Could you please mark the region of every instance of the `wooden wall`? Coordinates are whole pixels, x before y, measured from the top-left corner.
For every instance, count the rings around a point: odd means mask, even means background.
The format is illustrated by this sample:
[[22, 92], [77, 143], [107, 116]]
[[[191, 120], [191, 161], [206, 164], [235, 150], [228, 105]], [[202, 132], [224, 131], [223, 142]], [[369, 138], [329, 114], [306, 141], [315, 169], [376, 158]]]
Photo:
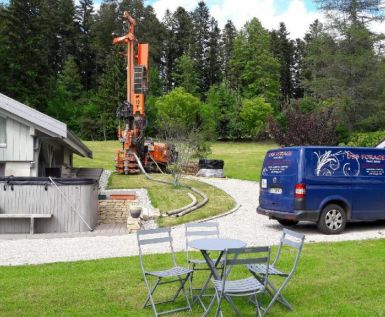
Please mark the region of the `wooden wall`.
[[14, 120], [8, 117], [6, 122], [7, 126], [6, 132], [7, 136], [7, 148], [0, 148], [0, 161], [28, 161], [30, 162], [34, 160], [34, 156], [33, 149], [34, 140], [33, 136], [29, 127]]
[[[14, 213], [53, 214], [52, 219], [35, 219], [35, 233], [72, 232], [82, 232], [89, 231], [88, 227], [83, 223], [78, 215], [72, 210], [67, 201], [53, 185], [49, 185], [45, 191], [45, 185], [13, 185], [13, 192], [10, 186], [6, 186], [6, 192], [4, 188], [5, 183], [0, 182], [0, 213]], [[96, 227], [98, 220], [98, 191], [96, 185], [66, 185], [59, 187], [66, 197], [92, 228]], [[29, 233], [29, 220], [19, 219], [0, 219], [0, 233]]]

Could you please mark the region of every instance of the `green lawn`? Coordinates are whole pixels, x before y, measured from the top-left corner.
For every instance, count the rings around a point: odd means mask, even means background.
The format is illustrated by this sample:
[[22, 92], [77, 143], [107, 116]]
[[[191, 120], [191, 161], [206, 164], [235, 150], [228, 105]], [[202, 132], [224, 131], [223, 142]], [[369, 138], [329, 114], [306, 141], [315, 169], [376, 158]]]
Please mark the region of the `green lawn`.
[[[142, 310], [141, 305], [145, 296], [145, 289], [139, 265], [138, 257], [130, 257], [91, 261], [0, 268], [0, 316], [10, 317], [33, 316], [153, 316], [150, 309]], [[359, 316], [385, 316], [384, 297], [385, 276], [384, 272], [385, 240], [371, 240], [338, 243], [306, 244], [304, 248], [298, 271], [291, 283], [284, 293], [295, 308], [294, 312], [289, 312], [276, 304], [268, 316], [297, 316], [301, 317], [318, 316], [342, 317]], [[167, 255], [150, 255], [145, 258], [151, 270], [166, 264]], [[252, 316], [250, 306], [243, 300], [239, 300], [240, 307], [246, 316]], [[201, 316], [202, 310], [195, 305], [193, 313], [180, 313], [170, 316]], [[172, 288], [168, 285], [163, 287], [162, 296], [170, 294]], [[233, 316], [232, 312], [226, 303], [224, 309], [225, 316]], [[177, 260], [182, 264], [186, 262], [185, 254], [180, 253]], [[202, 282], [203, 274], [196, 277], [195, 286]], [[234, 271], [238, 277], [242, 277], [246, 272]], [[284, 256], [287, 267], [289, 257]]]
[[[144, 175], [133, 175], [129, 176], [121, 175], [113, 175], [110, 181], [110, 188], [147, 188], [152, 203], [155, 208], [159, 208], [161, 212], [170, 211], [188, 205], [191, 201], [187, 194], [189, 190], [185, 188], [176, 188], [171, 185], [167, 185], [146, 179]], [[161, 217], [158, 222], [160, 226], [171, 226], [196, 220], [211, 217], [228, 211], [235, 206], [235, 201], [223, 191], [217, 188], [201, 182], [187, 180], [183, 180], [184, 184], [192, 186], [206, 194], [210, 201], [203, 207], [189, 214], [179, 218], [171, 217]], [[170, 175], [153, 174], [152, 176], [155, 178], [171, 181]], [[195, 195], [200, 202], [201, 198], [195, 194]]]
[[[225, 163], [224, 169], [226, 177], [249, 180], [259, 180], [262, 163], [267, 150], [277, 147], [277, 145], [270, 143], [236, 142], [214, 142], [212, 145], [212, 153], [209, 158], [222, 159]], [[112, 170], [114, 169], [114, 160], [116, 151], [120, 146], [118, 141], [108, 141], [104, 142], [100, 141], [90, 141], [85, 142], [94, 153], [94, 159], [92, 160], [75, 156], [74, 163], [75, 166], [84, 167], [99, 167]]]
[[[211, 158], [222, 159], [225, 161], [225, 173], [226, 177], [250, 180], [258, 180], [265, 153], [269, 149], [275, 147], [275, 144], [265, 143], [255, 143], [247, 142], [243, 143], [227, 142], [216, 142], [212, 144], [212, 153]], [[169, 186], [149, 181], [142, 175], [124, 176], [113, 175], [110, 181], [110, 188], [122, 188], [126, 189], [135, 188], [147, 188], [151, 199], [154, 206], [164, 212], [185, 206], [191, 202], [186, 189], [176, 189], [171, 186]], [[190, 214], [180, 218], [162, 217], [159, 221], [160, 226], [170, 226], [209, 217], [223, 213], [229, 210], [235, 206], [234, 200], [224, 192], [209, 185], [198, 182], [185, 181], [186, 183], [204, 191], [209, 198], [209, 203], [204, 207]], [[114, 158], [116, 151], [119, 147], [119, 141], [90, 141], [86, 143], [93, 152], [94, 156], [93, 160], [88, 159], [75, 156], [74, 165], [80, 167], [101, 167], [105, 169], [114, 170]], [[169, 176], [157, 175], [154, 176], [160, 178]]]
[[272, 143], [232, 142], [216, 142], [212, 144], [212, 153], [210, 158], [221, 159], [225, 161], [224, 169], [226, 177], [239, 179], [259, 181], [261, 169], [266, 152], [270, 149], [278, 147], [277, 145]]

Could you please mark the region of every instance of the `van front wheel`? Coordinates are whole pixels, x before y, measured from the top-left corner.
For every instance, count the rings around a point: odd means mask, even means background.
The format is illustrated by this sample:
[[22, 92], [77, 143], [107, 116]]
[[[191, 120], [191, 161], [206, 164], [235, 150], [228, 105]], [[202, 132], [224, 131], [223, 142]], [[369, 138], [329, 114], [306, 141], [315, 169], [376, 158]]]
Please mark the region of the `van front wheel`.
[[346, 224], [346, 213], [344, 209], [340, 206], [335, 204], [330, 204], [323, 209], [320, 217], [317, 224], [320, 231], [326, 234], [338, 234], [342, 232], [345, 228]]

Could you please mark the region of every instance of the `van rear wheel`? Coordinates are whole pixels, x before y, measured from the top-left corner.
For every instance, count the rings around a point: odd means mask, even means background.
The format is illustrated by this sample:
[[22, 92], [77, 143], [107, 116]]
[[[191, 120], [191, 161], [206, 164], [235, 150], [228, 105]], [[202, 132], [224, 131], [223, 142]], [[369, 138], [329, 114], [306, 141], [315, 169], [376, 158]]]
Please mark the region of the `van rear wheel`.
[[295, 220], [283, 219], [277, 219], [278, 222], [283, 226], [293, 226], [297, 224], [298, 224], [299, 221]]
[[345, 229], [346, 223], [346, 213], [344, 209], [340, 206], [336, 204], [330, 204], [325, 206], [321, 213], [320, 217], [317, 224], [319, 230], [326, 234], [339, 234]]

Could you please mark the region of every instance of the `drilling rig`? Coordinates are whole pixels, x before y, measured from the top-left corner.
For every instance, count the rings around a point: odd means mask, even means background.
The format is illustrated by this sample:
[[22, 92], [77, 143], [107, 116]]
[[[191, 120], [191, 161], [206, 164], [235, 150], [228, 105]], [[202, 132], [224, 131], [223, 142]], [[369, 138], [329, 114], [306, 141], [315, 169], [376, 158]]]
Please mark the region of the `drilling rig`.
[[171, 158], [171, 152], [170, 148], [167, 144], [155, 142], [151, 140], [145, 140], [145, 130], [147, 123], [145, 111], [146, 111], [146, 97], [148, 89], [149, 67], [149, 44], [138, 43], [135, 32], [136, 21], [125, 11], [123, 17], [127, 27], [127, 33], [122, 36], [114, 36], [113, 45], [126, 45], [127, 73], [127, 100], [120, 105], [117, 110], [117, 116], [120, 122], [123, 122], [123, 128], [119, 123], [118, 138], [123, 147], [117, 150], [115, 162], [115, 166], [117, 174], [135, 174], [140, 172], [139, 165], [136, 158], [137, 156], [144, 168], [148, 171], [153, 171], [158, 168], [167, 166]]

